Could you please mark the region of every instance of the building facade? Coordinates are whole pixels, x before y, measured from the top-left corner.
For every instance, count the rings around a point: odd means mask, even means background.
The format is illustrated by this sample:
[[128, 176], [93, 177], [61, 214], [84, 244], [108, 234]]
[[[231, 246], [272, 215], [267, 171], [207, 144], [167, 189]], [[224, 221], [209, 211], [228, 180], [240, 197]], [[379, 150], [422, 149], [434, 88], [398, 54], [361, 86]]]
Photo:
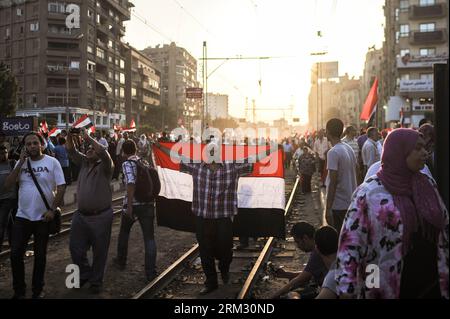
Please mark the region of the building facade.
[[194, 99], [186, 97], [186, 88], [199, 88], [200, 84], [197, 80], [197, 61], [186, 49], [176, 46], [175, 42], [168, 45], [166, 44], [162, 46], [150, 47], [143, 50], [142, 53], [150, 58], [161, 72], [161, 102], [162, 110], [171, 116], [165, 117], [165, 125], [168, 129], [172, 129], [181, 124], [187, 129], [191, 129], [193, 120], [201, 118], [202, 105], [203, 103], [202, 99]]
[[[123, 22], [130, 19], [130, 9], [133, 5], [127, 0], [73, 0], [69, 2], [78, 6], [80, 10], [80, 27], [69, 29], [66, 20], [71, 13], [65, 1], [36, 1], [30, 0], [0, 7], [0, 59], [12, 70], [18, 81], [19, 87], [17, 116], [38, 116], [47, 120], [49, 124], [63, 128], [75, 121], [84, 114], [92, 115], [98, 129], [108, 129], [114, 124], [121, 124], [125, 122], [125, 57], [126, 51], [120, 39], [126, 34]], [[70, 118], [67, 124], [66, 117]]]
[[405, 125], [413, 127], [417, 127], [421, 119], [433, 117], [434, 108], [433, 93], [434, 88], [433, 81], [433, 63], [448, 63], [448, 24], [449, 14], [448, 1], [442, 0], [386, 0], [385, 7], [386, 25], [385, 30], [384, 59], [386, 91], [383, 95], [387, 102], [386, 122], [393, 124], [399, 121], [402, 108], [405, 118]]
[[228, 95], [220, 94], [208, 93], [207, 96], [207, 116], [210, 120], [214, 120], [218, 118], [222, 118], [224, 119], [228, 118]]
[[126, 108], [127, 124], [134, 120], [137, 126], [148, 124], [143, 122], [146, 120], [145, 114], [149, 112], [159, 113], [161, 112], [160, 107], [161, 92], [160, 88], [161, 74], [150, 59], [139, 51], [132, 47], [126, 45], [127, 49], [126, 62], [127, 69], [126, 76]]

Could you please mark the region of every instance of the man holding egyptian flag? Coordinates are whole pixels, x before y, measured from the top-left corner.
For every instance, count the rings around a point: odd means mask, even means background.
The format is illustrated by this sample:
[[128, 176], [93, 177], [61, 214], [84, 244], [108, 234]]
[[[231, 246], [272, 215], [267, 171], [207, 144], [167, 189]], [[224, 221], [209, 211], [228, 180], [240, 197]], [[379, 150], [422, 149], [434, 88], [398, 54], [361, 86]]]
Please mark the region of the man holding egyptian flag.
[[[240, 177], [251, 175], [255, 169], [260, 171], [263, 164], [256, 162], [265, 159], [272, 159], [279, 164], [274, 168], [277, 173], [281, 165], [282, 174], [282, 155], [275, 146], [274, 155], [268, 146], [263, 146], [263, 151], [257, 154], [257, 147], [221, 145], [213, 141], [206, 145], [184, 143], [187, 151], [182, 150], [182, 156], [174, 148], [183, 144], [161, 143], [155, 142], [154, 153], [161, 182], [161, 191], [157, 204], [158, 224], [162, 225], [160, 218], [164, 219], [164, 213], [176, 211], [185, 211], [185, 216], [177, 215], [187, 222], [191, 216], [194, 220], [194, 227], [199, 245], [202, 267], [206, 277], [205, 287], [201, 290], [200, 294], [204, 295], [218, 288], [215, 259], [219, 259], [219, 268], [223, 282], [228, 284], [229, 278], [229, 270], [232, 259], [233, 235], [233, 219], [238, 213], [238, 186], [242, 195], [239, 201], [241, 206], [245, 206], [255, 202], [258, 207], [258, 200], [252, 197], [252, 193], [258, 191], [251, 186], [257, 184], [261, 186], [265, 183], [262, 179], [258, 182], [251, 181], [245, 185], [238, 185]], [[284, 207], [284, 180], [281, 175], [279, 183], [282, 189]], [[265, 197], [276, 197], [276, 194], [270, 194], [266, 186], [265, 191]], [[172, 223], [180, 221], [172, 214]], [[190, 205], [189, 214], [186, 210]], [[276, 214], [283, 216], [280, 212]]]

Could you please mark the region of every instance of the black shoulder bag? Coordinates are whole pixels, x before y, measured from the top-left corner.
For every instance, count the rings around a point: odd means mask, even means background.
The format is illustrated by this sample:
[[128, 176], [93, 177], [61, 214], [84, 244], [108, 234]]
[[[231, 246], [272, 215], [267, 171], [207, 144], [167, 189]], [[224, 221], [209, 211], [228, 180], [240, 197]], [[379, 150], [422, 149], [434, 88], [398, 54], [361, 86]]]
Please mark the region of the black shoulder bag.
[[[59, 233], [61, 229], [61, 214], [59, 210], [55, 210], [54, 213], [54, 217], [49, 223], [48, 221], [49, 233], [50, 235], [54, 235]], [[35, 176], [30, 163], [30, 161], [28, 158], [27, 163], [27, 167], [33, 180], [35, 185], [39, 192], [46, 207], [48, 211], [52, 210]]]

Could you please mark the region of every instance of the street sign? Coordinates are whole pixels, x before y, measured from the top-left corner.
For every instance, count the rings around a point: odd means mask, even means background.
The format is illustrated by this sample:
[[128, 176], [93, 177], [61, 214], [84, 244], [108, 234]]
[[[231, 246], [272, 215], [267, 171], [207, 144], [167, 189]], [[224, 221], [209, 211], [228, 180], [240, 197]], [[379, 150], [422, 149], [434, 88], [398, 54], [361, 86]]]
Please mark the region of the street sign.
[[203, 89], [201, 88], [186, 88], [186, 98], [197, 99], [202, 99], [203, 97]]

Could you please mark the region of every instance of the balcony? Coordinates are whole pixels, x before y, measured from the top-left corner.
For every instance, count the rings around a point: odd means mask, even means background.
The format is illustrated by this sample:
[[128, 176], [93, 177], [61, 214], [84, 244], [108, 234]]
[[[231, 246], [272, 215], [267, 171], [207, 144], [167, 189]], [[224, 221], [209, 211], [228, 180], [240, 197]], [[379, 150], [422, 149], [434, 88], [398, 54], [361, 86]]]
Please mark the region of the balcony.
[[80, 69], [74, 68], [69, 68], [67, 71], [67, 67], [63, 65], [47, 65], [46, 69], [46, 73], [49, 75], [66, 75], [68, 70], [70, 75], [80, 75]]
[[151, 105], [159, 105], [159, 100], [153, 98], [145, 95], [143, 95], [142, 98], [143, 103]]
[[437, 29], [437, 30], [425, 32], [417, 31], [411, 31], [410, 34], [409, 40], [410, 44], [415, 45], [421, 45], [432, 44], [445, 43], [447, 38], [447, 31], [444, 29]]
[[119, 5], [119, 0], [106, 0], [106, 2], [110, 4], [113, 8], [120, 12], [125, 18], [127, 20], [129, 20], [131, 16], [131, 13], [129, 9], [132, 5], [132, 4], [127, 1], [128, 5], [128, 7], [125, 7], [120, 4]]
[[438, 3], [438, 4], [427, 6], [419, 6], [415, 5], [410, 7], [409, 16], [410, 20], [428, 19], [433, 18], [437, 18], [444, 17], [446, 13], [446, 4], [444, 3]]

